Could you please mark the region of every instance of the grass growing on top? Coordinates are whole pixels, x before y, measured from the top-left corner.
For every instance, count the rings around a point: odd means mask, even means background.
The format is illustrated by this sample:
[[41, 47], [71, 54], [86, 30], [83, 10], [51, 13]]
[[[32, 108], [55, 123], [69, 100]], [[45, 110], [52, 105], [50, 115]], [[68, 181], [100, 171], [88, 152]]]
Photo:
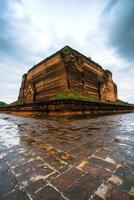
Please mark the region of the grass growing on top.
[[92, 98], [94, 97], [89, 97], [85, 95], [78, 94], [77, 92], [72, 89], [64, 91], [62, 91], [56, 96], [56, 100], [68, 100], [66, 99], [75, 100], [82, 100], [84, 101], [95, 102], [108, 104], [121, 105], [130, 106], [134, 106], [133, 104], [130, 104], [126, 102], [124, 102], [120, 100], [114, 101], [116, 102], [106, 101], [99, 100]]
[[70, 89], [70, 90], [63, 91], [59, 93], [56, 97], [56, 100], [70, 99], [77, 100], [92, 101], [94, 101], [94, 99], [87, 96], [76, 93], [74, 90]]
[[1, 107], [8, 105], [4, 102], [0, 101], [0, 107]]

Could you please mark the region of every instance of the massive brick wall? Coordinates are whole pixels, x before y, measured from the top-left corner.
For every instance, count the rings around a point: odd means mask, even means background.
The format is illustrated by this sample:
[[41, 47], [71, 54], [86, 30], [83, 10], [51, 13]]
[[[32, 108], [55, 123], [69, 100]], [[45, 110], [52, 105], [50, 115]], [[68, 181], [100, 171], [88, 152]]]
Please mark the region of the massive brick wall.
[[54, 99], [60, 92], [65, 91], [69, 89], [73, 89], [75, 91], [79, 94], [82, 94], [90, 97], [94, 99], [105, 101], [113, 101], [113, 102], [117, 100], [117, 88], [112, 79], [112, 75], [110, 71], [101, 69], [103, 68], [97, 64], [90, 59], [69, 47], [65, 47], [50, 57], [44, 60], [29, 70], [28, 73], [23, 76], [18, 100], [23, 103], [39, 102], [47, 100]]
[[65, 67], [60, 55], [61, 54], [57, 54], [49, 59], [40, 63], [32, 68], [28, 73], [23, 76], [22, 83], [19, 96], [19, 101], [21, 101], [23, 103], [27, 103], [44, 101], [49, 99], [53, 99], [60, 91], [67, 90], [66, 73]]

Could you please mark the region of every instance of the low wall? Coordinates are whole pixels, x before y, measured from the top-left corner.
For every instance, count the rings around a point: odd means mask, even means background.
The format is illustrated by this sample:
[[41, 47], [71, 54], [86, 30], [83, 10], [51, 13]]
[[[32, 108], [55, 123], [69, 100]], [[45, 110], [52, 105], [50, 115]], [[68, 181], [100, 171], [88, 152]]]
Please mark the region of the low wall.
[[76, 115], [80, 115], [99, 114], [120, 113], [130, 112], [134, 112], [134, 106], [132, 106], [128, 104], [124, 105], [120, 104], [116, 104], [99, 102], [92, 102], [73, 100], [51, 100], [53, 101], [48, 101], [44, 102], [36, 103], [22, 105], [10, 106], [0, 108], [0, 112], [15, 114], [20, 115], [28, 115], [30, 116], [35, 115], [39, 115], [48, 116], [46, 115], [55, 116], [66, 116], [70, 115], [71, 116]]

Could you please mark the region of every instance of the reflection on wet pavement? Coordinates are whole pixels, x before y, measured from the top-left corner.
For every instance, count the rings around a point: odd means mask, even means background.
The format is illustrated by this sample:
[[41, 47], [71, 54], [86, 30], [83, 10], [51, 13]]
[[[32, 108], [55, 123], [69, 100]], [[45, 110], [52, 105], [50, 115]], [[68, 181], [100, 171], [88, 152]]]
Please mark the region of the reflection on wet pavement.
[[40, 200], [44, 199], [49, 200], [87, 200], [92, 199], [125, 200], [134, 199], [134, 114], [113, 115], [89, 118], [74, 119], [60, 118], [37, 119], [35, 118], [17, 117], [12, 115], [0, 114], [0, 199], [5, 200], [26, 200], [31, 199], [36, 200]]

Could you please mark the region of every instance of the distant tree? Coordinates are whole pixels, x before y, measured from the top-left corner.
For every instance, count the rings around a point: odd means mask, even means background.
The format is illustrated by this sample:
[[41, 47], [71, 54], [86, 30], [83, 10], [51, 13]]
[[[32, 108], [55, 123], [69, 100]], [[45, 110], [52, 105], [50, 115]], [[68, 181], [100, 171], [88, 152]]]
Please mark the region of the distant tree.
[[0, 101], [0, 107], [1, 107], [8, 105], [4, 102]]

